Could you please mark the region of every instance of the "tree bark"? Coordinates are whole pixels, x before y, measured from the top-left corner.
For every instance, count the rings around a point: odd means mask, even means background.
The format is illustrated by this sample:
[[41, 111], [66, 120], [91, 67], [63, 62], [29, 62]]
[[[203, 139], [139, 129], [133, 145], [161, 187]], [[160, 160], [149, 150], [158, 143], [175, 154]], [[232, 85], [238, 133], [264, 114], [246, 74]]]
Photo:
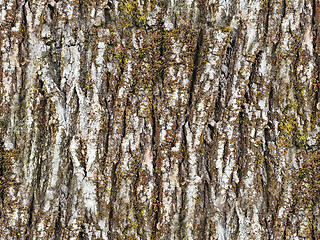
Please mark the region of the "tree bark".
[[319, 133], [320, 129], [319, 104], [320, 3], [315, 0], [65, 0], [0, 0], [0, 50], [0, 233], [1, 239], [226, 239], [320, 239], [319, 197], [320, 175]]

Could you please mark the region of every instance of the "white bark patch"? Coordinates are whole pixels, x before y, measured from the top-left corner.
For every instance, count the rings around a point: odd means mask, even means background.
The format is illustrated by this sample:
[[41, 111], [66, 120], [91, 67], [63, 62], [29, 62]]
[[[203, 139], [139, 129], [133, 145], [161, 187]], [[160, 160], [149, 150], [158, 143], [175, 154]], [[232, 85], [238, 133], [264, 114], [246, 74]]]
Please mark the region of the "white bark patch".
[[145, 153], [144, 156], [144, 163], [145, 167], [148, 171], [150, 174], [151, 176], [153, 173], [153, 158], [151, 149], [151, 145], [149, 143], [146, 147]]

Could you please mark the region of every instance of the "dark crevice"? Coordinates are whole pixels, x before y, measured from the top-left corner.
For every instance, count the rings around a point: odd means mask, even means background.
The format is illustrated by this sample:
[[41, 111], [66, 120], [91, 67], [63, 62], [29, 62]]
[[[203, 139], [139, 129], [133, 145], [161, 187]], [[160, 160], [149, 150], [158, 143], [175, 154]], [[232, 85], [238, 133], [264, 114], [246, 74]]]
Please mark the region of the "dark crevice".
[[[224, 62], [222, 66], [224, 66], [224, 69], [221, 69], [221, 76], [219, 80], [218, 95], [216, 99], [215, 105], [214, 108], [214, 120], [217, 122], [221, 120], [221, 118], [224, 108], [225, 110], [226, 105], [230, 98], [232, 93], [229, 89], [231, 89], [232, 88], [234, 71], [234, 67], [233, 67], [237, 57], [233, 57], [234, 55], [237, 51], [237, 39], [241, 38], [240, 34], [241, 32], [240, 30], [236, 31], [237, 30], [233, 29], [230, 34], [230, 38], [231, 37], [230, 41], [227, 45]], [[242, 29], [242, 22], [240, 28], [238, 29]]]
[[0, 219], [2, 215], [2, 207], [4, 210], [5, 202], [5, 193], [6, 189], [8, 186], [9, 175], [8, 171], [11, 164], [5, 156], [6, 154], [6, 152], [3, 141], [2, 140], [2, 136], [0, 136], [1, 137], [0, 140], [0, 196], [1, 202], [0, 215]]
[[89, 72], [90, 70], [88, 64], [89, 60], [87, 54], [90, 48], [90, 44], [91, 40], [90, 34], [86, 36], [85, 44], [83, 44], [80, 54], [80, 71], [79, 84], [86, 97], [87, 95], [88, 89], [90, 88], [89, 77]]
[[113, 217], [114, 213], [114, 206], [116, 199], [118, 188], [117, 184], [118, 180], [117, 175], [117, 168], [120, 162], [119, 160], [118, 162], [114, 163], [112, 167], [111, 180], [111, 194], [110, 198], [109, 207], [110, 208], [109, 213], [108, 222], [109, 230], [108, 234], [110, 239], [113, 239], [114, 236], [113, 231], [113, 227], [114, 221]]
[[286, 0], [282, 0], [282, 7], [283, 5], [282, 12], [282, 20], [286, 15], [286, 11], [287, 5]]
[[54, 20], [55, 12], [54, 6], [53, 6], [50, 4], [48, 4], [48, 7], [50, 11], [50, 18], [52, 22]]
[[289, 216], [287, 216], [286, 222], [284, 228], [283, 238], [281, 239], [286, 240], [287, 238], [287, 228], [289, 224]]
[[270, 240], [272, 239], [271, 230], [270, 232], [268, 220], [265, 216], [264, 221], [264, 223], [267, 234], [267, 239]]
[[86, 11], [85, 4], [85, 0], [79, 0], [78, 4], [79, 4], [78, 6], [80, 14], [79, 15], [80, 20], [81, 18], [86, 17]]
[[[121, 140], [122, 138], [122, 142], [126, 134], [126, 125], [127, 127], [126, 123], [126, 119], [127, 109], [125, 106], [124, 110], [122, 124], [122, 136]], [[127, 98], [126, 105], [127, 106], [129, 102], [129, 98]]]
[[223, 107], [222, 97], [223, 93], [222, 94], [223, 88], [221, 80], [219, 83], [218, 92], [217, 100], [216, 100], [214, 108], [214, 118], [215, 122], [219, 122], [221, 119], [222, 113], [224, 108]]
[[113, 23], [112, 14], [114, 14], [110, 12], [113, 10], [113, 6], [112, 1], [108, 1], [107, 7], [104, 10], [104, 26], [105, 28], [108, 24], [112, 24]]
[[161, 84], [159, 90], [159, 96], [161, 99], [161, 90], [164, 85], [165, 75], [165, 64], [162, 63], [165, 63], [166, 62], [165, 55], [167, 46], [166, 45], [165, 32], [163, 24], [164, 25], [162, 18], [160, 18], [159, 21], [159, 31], [161, 35], [160, 36], [158, 41], [159, 43], [159, 59], [158, 59], [161, 63], [159, 66], [158, 64], [157, 78], [162, 82], [160, 82]]
[[35, 12], [32, 8], [32, 1], [26, 0], [25, 3], [26, 4], [27, 4], [29, 9], [32, 14], [35, 14]]
[[101, 94], [101, 98], [102, 98], [100, 102], [106, 112], [106, 118], [105, 129], [104, 129], [106, 134], [105, 138], [104, 149], [104, 155], [102, 164], [105, 164], [105, 162], [107, 158], [109, 150], [109, 141], [111, 129], [110, 130], [111, 126], [112, 109], [114, 105], [114, 101], [112, 97], [112, 100], [109, 99], [110, 91], [111, 91], [110, 88], [111, 74], [108, 70], [108, 72], [106, 72], [104, 84], [105, 84], [102, 88]]
[[319, 4], [317, 0], [313, 0], [311, 1], [312, 5], [312, 20], [313, 40], [313, 48], [314, 52], [313, 53], [315, 57], [315, 74], [314, 78], [315, 78], [313, 86], [314, 98], [314, 102], [311, 121], [314, 121], [317, 111], [317, 107], [319, 100], [319, 94], [320, 88], [319, 84], [320, 80], [320, 67], [319, 48], [319, 39], [318, 32], [320, 19], [318, 15], [319, 15], [319, 9], [318, 11]]
[[201, 49], [203, 44], [204, 30], [202, 27], [199, 32], [198, 38], [195, 51], [193, 62], [193, 70], [192, 74], [191, 79], [189, 90], [189, 95], [188, 106], [190, 107], [192, 103], [194, 91], [194, 88], [197, 80], [197, 76], [199, 64], [200, 59]]
[[155, 146], [156, 140], [157, 127], [156, 123], [155, 108], [154, 106], [155, 102], [154, 104], [155, 99], [154, 98], [156, 97], [153, 97], [153, 99], [151, 107], [151, 117], [152, 123], [151, 121], [152, 125], [152, 145]]
[[22, 14], [21, 27], [22, 37], [22, 41], [20, 42], [24, 42], [26, 40], [27, 36], [27, 13], [26, 8], [24, 3], [22, 6]]
[[70, 119], [71, 123], [70, 130], [70, 136], [72, 136], [76, 135], [77, 129], [78, 131], [78, 127], [77, 123], [79, 118], [80, 111], [80, 102], [79, 97], [76, 90], [74, 89], [70, 103], [70, 106], [72, 106], [70, 113]]
[[82, 168], [84, 172], [84, 178], [87, 177], [87, 149], [86, 144], [83, 139], [80, 139], [80, 148], [78, 150], [78, 154], [80, 165]]
[[162, 13], [158, 20], [159, 30], [160, 34], [159, 41], [159, 55], [158, 62], [162, 63], [157, 65], [157, 71], [156, 78], [152, 84], [152, 93], [153, 91], [151, 106], [151, 114], [152, 136], [152, 144], [153, 166], [153, 170], [155, 185], [153, 192], [152, 204], [153, 218], [151, 237], [151, 239], [159, 239], [158, 223], [161, 216], [160, 213], [162, 201], [162, 171], [161, 169], [162, 165], [162, 161], [159, 155], [158, 149], [159, 141], [158, 115], [157, 106], [157, 98], [162, 99], [162, 94], [161, 89], [165, 88], [164, 87], [165, 79], [165, 68], [166, 56], [166, 50], [167, 50], [163, 18]]
[[68, 210], [71, 209], [73, 203], [73, 199], [74, 197], [72, 185], [73, 185], [74, 169], [73, 163], [71, 158], [71, 154], [68, 150], [67, 155], [67, 157], [69, 160], [68, 168], [67, 173], [67, 180], [66, 184], [67, 188], [67, 194], [66, 198], [67, 202], [67, 207], [66, 222], [70, 222], [69, 221], [72, 216], [72, 212]]
[[109, 8], [105, 8], [104, 11], [105, 25], [112, 23], [111, 22], [111, 18], [110, 9]]
[[245, 97], [247, 103], [253, 102], [253, 98], [252, 87], [253, 83], [259, 84], [256, 81], [258, 67], [261, 61], [262, 52], [264, 51], [260, 50], [256, 55], [255, 59], [252, 65], [252, 67], [249, 78], [248, 89], [246, 92], [244, 97]]
[[270, 173], [273, 171], [270, 166], [272, 164], [268, 161], [271, 157], [271, 156], [269, 152], [269, 142], [273, 140], [271, 136], [271, 132], [272, 128], [271, 122], [269, 122], [267, 127], [265, 128], [264, 132], [265, 144], [266, 146], [264, 152], [264, 158], [263, 165], [266, 175], [266, 181], [263, 181], [263, 177], [261, 177], [261, 181], [262, 189], [265, 201], [266, 215], [265, 222], [268, 235], [268, 239], [271, 239], [272, 228], [273, 224], [273, 214], [272, 216], [272, 220], [267, 220], [268, 216], [269, 216], [270, 206], [271, 202], [270, 204], [271, 199], [269, 191], [270, 187], [270, 180], [273, 176]]
[[269, 29], [269, 20], [271, 9], [270, 10], [271, 6], [271, 0], [268, 0], [267, 5], [267, 11], [266, 15], [264, 29], [265, 27], [264, 32], [264, 41], [265, 43], [266, 39]]
[[210, 197], [209, 192], [209, 185], [207, 181], [204, 182], [203, 197], [203, 209], [202, 211], [204, 216], [203, 217], [203, 223], [201, 227], [202, 228], [201, 233], [201, 235], [203, 239], [207, 239], [207, 235], [208, 229], [207, 230], [208, 220], [208, 215], [210, 208], [210, 204], [208, 204], [209, 202]]
[[216, 128], [210, 124], [207, 125], [210, 131], [210, 137], [212, 141], [214, 138], [214, 136], [216, 132]]
[[43, 195], [42, 197], [41, 190], [42, 190], [40, 184], [40, 182], [43, 176], [42, 171], [43, 164], [42, 153], [38, 158], [37, 164], [36, 167], [37, 171], [36, 176], [36, 182], [34, 184], [34, 189], [36, 194], [37, 200], [40, 200], [41, 202]]
[[226, 141], [224, 145], [223, 155], [222, 157], [223, 163], [222, 168], [222, 172], [225, 172], [225, 170], [227, 159], [228, 154], [229, 150], [229, 141], [227, 138]]
[[238, 214], [237, 213], [235, 209], [234, 211], [235, 220], [236, 226], [234, 232], [234, 238], [232, 239], [239, 239], [240, 230], [240, 226]]
[[[0, 211], [0, 218], [2, 215], [2, 208], [4, 207], [5, 193], [5, 188], [1, 186], [0, 191], [1, 206]], [[4, 168], [2, 163], [0, 166], [0, 178], [3, 182], [2, 178], [4, 177]], [[0, 158], [1, 162], [3, 162], [3, 156], [0, 156], [1, 160]]]
[[153, 204], [153, 222], [151, 239], [157, 239], [157, 233], [158, 231], [157, 226], [159, 221], [160, 213], [161, 190], [161, 167], [159, 163], [158, 165], [159, 157], [158, 159], [157, 138], [157, 124], [154, 104], [155, 106], [155, 98], [153, 95], [153, 102], [151, 107], [152, 129], [152, 135], [153, 157], [153, 171], [155, 179], [155, 182], [154, 195], [152, 200]]
[[228, 72], [222, 71], [222, 75], [226, 78], [224, 79], [229, 79], [232, 77], [233, 69], [233, 65], [234, 61], [233, 56], [236, 51], [236, 46], [237, 40], [239, 37], [236, 31], [234, 30], [229, 34], [231, 34], [231, 38], [226, 50], [225, 56], [225, 60], [224, 64], [226, 67]]
[[27, 37], [28, 39], [27, 30], [27, 24], [26, 13], [27, 15], [25, 4], [23, 4], [22, 7], [22, 14], [21, 27], [22, 37], [21, 41], [18, 45], [18, 49], [19, 49], [18, 53], [21, 70], [20, 84], [20, 88], [18, 89], [19, 95], [19, 100], [17, 114], [19, 121], [24, 121], [26, 114], [26, 100], [25, 102], [26, 94], [25, 82], [26, 78], [26, 67], [27, 51], [26, 53], [27, 45]]
[[274, 88], [272, 84], [270, 84], [270, 89], [268, 97], [268, 104], [269, 102], [268, 106], [269, 104], [268, 108], [269, 106], [269, 111], [268, 115], [273, 112], [273, 108], [274, 96]]
[[[313, 0], [311, 1], [312, 7], [312, 24], [316, 29], [313, 30], [317, 31], [317, 27], [316, 25], [315, 27], [316, 22], [316, 16], [317, 10], [316, 1], [318, 0]], [[315, 45], [315, 42], [314, 43]]]
[[133, 204], [134, 214], [136, 221], [138, 224], [137, 230], [136, 231], [139, 236], [142, 237], [143, 235], [141, 231], [141, 228], [144, 221], [143, 216], [141, 216], [141, 207], [139, 203], [138, 189], [140, 177], [141, 163], [141, 159], [137, 159], [135, 163], [134, 164], [134, 168], [135, 176], [133, 184]]
[[53, 41], [50, 41], [50, 48], [49, 52], [48, 53], [48, 57], [51, 61], [50, 62], [50, 66], [52, 69], [52, 71], [50, 71], [50, 76], [56, 84], [58, 89], [61, 90], [61, 83], [62, 79], [61, 68], [61, 52], [62, 50], [59, 46], [58, 48], [59, 43], [58, 42], [54, 42], [52, 45]]
[[61, 216], [62, 218], [61, 209], [61, 203], [59, 202], [58, 212], [55, 224], [54, 231], [54, 239], [57, 240], [61, 239], [62, 229]]
[[30, 239], [31, 238], [32, 240], [32, 234], [31, 236], [32, 232], [33, 219], [34, 209], [34, 205], [35, 199], [34, 194], [33, 192], [29, 207], [28, 208], [28, 219], [27, 226], [25, 234], [26, 236], [26, 240]]
[[[41, 203], [44, 199], [45, 191], [44, 186], [41, 186], [41, 180], [45, 177], [43, 174], [43, 169], [45, 158], [45, 154], [44, 149], [48, 143], [48, 140], [46, 139], [47, 121], [47, 103], [48, 105], [46, 94], [44, 90], [44, 84], [37, 73], [36, 77], [35, 86], [38, 90], [38, 97], [40, 100], [39, 104], [37, 108], [36, 116], [35, 120], [36, 120], [38, 130], [36, 138], [37, 143], [36, 162], [36, 177], [33, 184], [35, 189], [36, 199]], [[50, 139], [49, 142], [50, 144]]]
[[179, 210], [179, 230], [178, 235], [180, 240], [185, 238], [185, 227], [186, 227], [185, 223], [186, 211], [185, 213], [186, 201], [186, 186], [187, 188], [186, 179], [186, 172], [187, 166], [185, 166], [187, 163], [187, 157], [188, 159], [187, 152], [188, 148], [187, 147], [187, 140], [186, 127], [184, 124], [182, 131], [182, 159], [180, 163], [179, 161], [179, 174], [178, 172], [180, 186], [181, 190], [181, 206]]
[[210, 181], [211, 184], [212, 181], [212, 175], [208, 165], [208, 160], [205, 167]]
[[112, 114], [108, 113], [108, 117], [107, 124], [106, 129], [107, 127], [106, 132], [105, 142], [104, 149], [104, 160], [103, 164], [105, 164], [106, 159], [109, 153], [108, 154], [109, 150], [109, 140], [110, 136], [111, 120], [111, 115]]
[[81, 224], [81, 228], [79, 232], [79, 238], [78, 236], [79, 240], [89, 240], [88, 234], [86, 233], [86, 229], [84, 224]]
[[246, 129], [247, 121], [247, 117], [245, 111], [245, 109], [241, 109], [243, 110], [239, 113], [239, 133], [238, 148], [237, 167], [237, 172], [239, 180], [239, 181], [236, 185], [236, 197], [238, 198], [240, 195], [240, 187], [242, 180], [242, 178], [246, 172], [246, 166], [245, 159], [246, 153], [247, 133]]
[[313, 214], [311, 222], [311, 238], [312, 240], [316, 240], [315, 225], [315, 215]]

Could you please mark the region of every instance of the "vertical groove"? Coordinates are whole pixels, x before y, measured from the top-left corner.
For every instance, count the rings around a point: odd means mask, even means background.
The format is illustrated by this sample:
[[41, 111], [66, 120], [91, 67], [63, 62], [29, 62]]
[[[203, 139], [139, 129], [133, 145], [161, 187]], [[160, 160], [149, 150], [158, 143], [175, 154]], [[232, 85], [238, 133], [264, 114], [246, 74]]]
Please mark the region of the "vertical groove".
[[199, 33], [196, 46], [195, 51], [193, 62], [193, 68], [190, 85], [189, 90], [189, 95], [188, 106], [190, 107], [192, 103], [193, 99], [194, 89], [197, 79], [197, 74], [199, 65], [201, 50], [203, 43], [204, 31], [203, 27], [202, 27], [199, 32]]
[[185, 234], [185, 221], [186, 213], [185, 209], [186, 201], [186, 172], [185, 172], [187, 161], [188, 156], [187, 155], [187, 144], [186, 131], [186, 127], [187, 126], [183, 125], [182, 134], [182, 158], [180, 163], [179, 164], [179, 182], [181, 190], [181, 205], [179, 211], [179, 230], [178, 234], [180, 240], [185, 238], [184, 232]]
[[158, 148], [157, 131], [158, 133], [157, 127], [157, 123], [156, 119], [154, 106], [155, 104], [155, 98], [153, 95], [153, 99], [151, 107], [152, 129], [152, 135], [153, 157], [153, 171], [155, 179], [154, 194], [152, 201], [153, 223], [151, 239], [157, 239], [158, 230], [157, 227], [159, 220], [160, 211], [161, 191], [162, 191], [161, 186], [161, 166], [159, 165]]
[[109, 205], [109, 206], [108, 225], [109, 229], [108, 235], [110, 239], [113, 239], [114, 237], [113, 229], [114, 219], [113, 220], [114, 212], [114, 205], [116, 200], [117, 190], [117, 181], [118, 183], [117, 174], [117, 168], [120, 162], [121, 161], [117, 161], [117, 162], [113, 164], [111, 176], [111, 182], [112, 180], [111, 187], [111, 193]]

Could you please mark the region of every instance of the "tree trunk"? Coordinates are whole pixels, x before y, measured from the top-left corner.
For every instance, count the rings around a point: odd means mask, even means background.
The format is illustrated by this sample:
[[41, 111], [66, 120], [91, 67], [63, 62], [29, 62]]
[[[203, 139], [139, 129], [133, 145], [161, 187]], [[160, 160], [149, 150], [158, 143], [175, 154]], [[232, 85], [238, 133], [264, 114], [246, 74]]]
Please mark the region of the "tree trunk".
[[319, 103], [320, 3], [316, 0], [72, 0], [0, 0], [0, 50], [0, 233], [1, 239], [170, 239], [320, 239], [319, 199], [320, 195]]

